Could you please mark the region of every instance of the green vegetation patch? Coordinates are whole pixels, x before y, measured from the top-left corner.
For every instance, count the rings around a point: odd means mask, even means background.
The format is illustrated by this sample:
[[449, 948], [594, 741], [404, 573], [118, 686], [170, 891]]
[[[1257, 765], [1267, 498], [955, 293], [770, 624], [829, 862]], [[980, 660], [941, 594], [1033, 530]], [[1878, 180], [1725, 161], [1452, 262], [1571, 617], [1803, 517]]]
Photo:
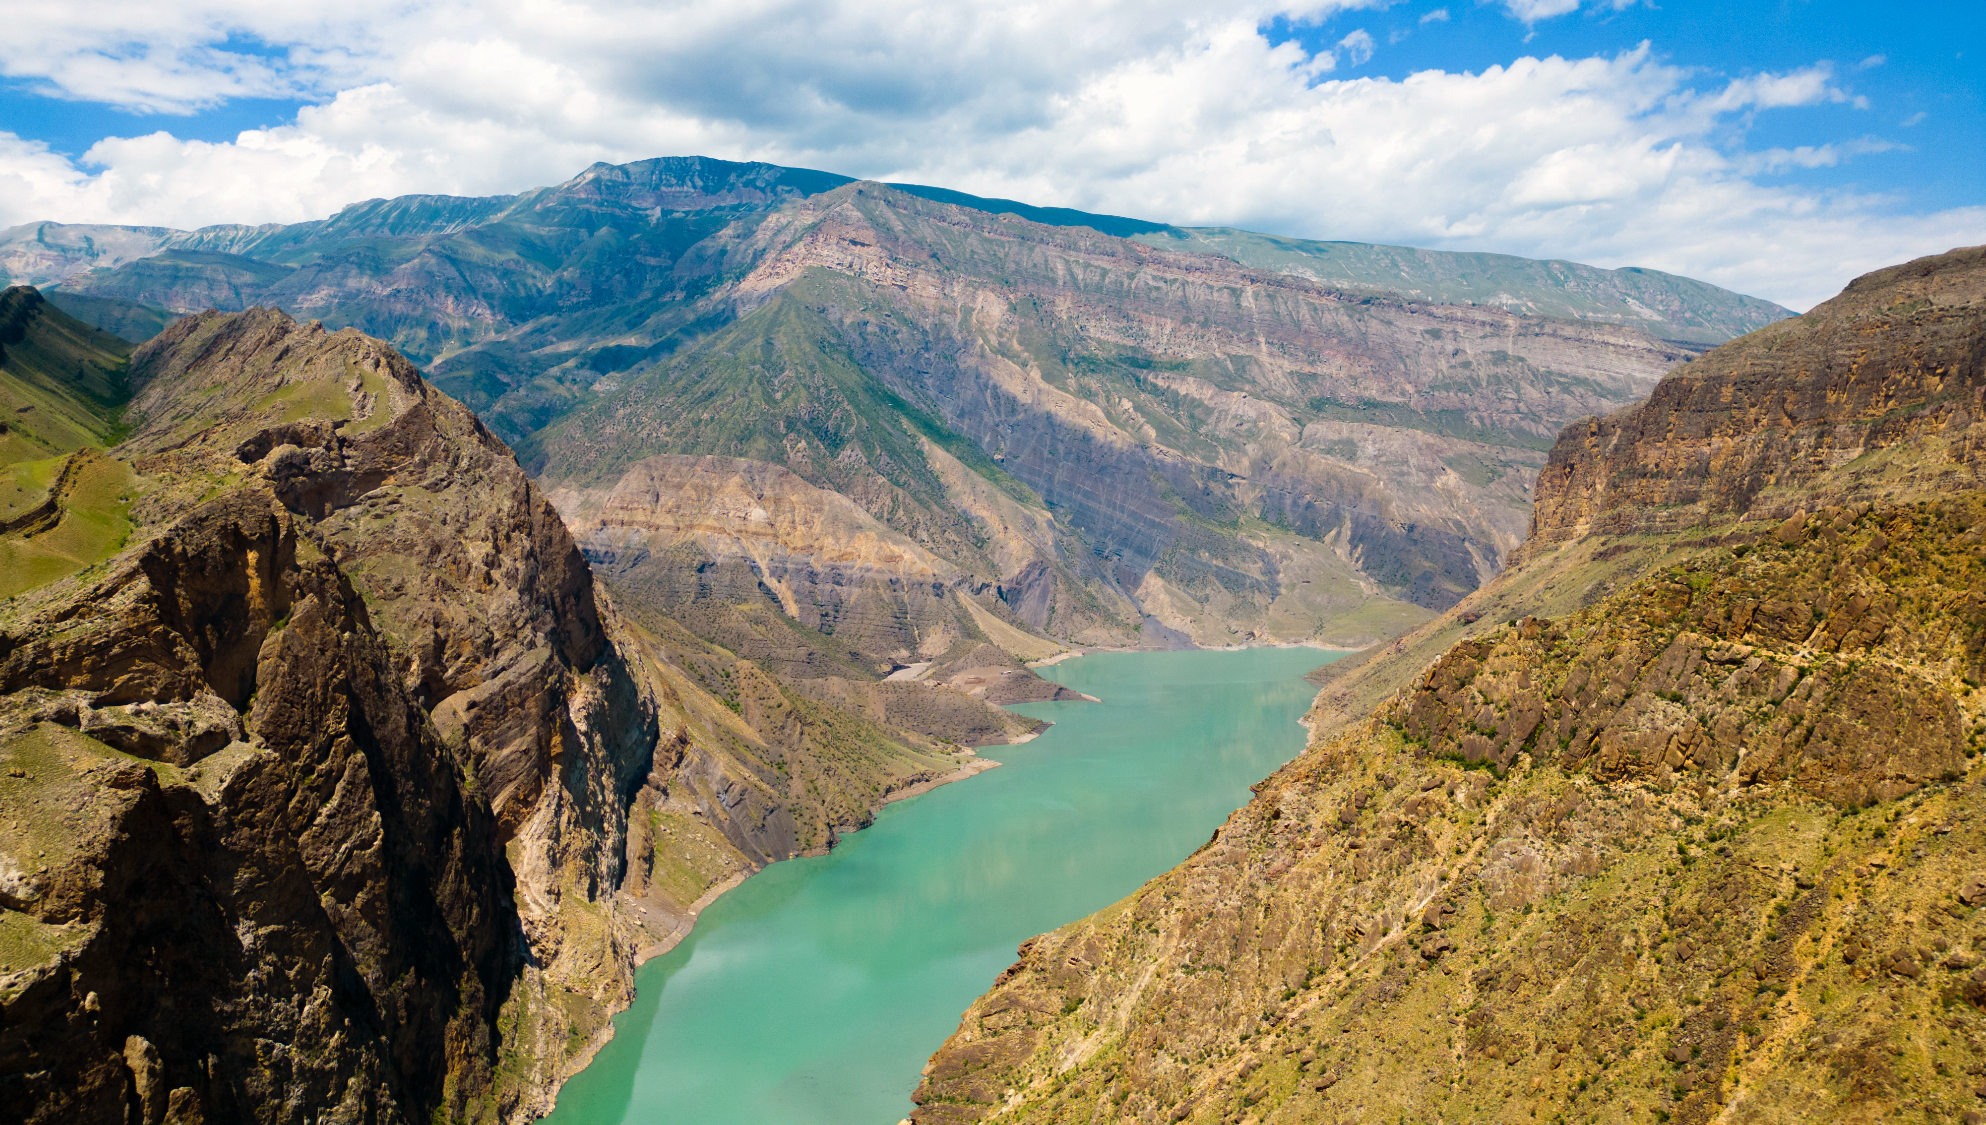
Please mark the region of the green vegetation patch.
[[716, 828], [699, 818], [670, 812], [651, 811], [649, 815], [654, 837], [651, 883], [672, 901], [683, 907], [691, 906], [709, 889], [744, 868], [739, 853]]
[[[48, 924], [22, 912], [0, 909], [0, 975], [13, 973], [47, 964], [63, 951], [81, 943], [92, 932], [85, 926]], [[0, 1001], [10, 1001], [27, 982], [23, 982], [15, 989], [0, 988]]]
[[45, 502], [62, 465], [69, 459], [65, 456], [32, 461], [23, 461], [0, 467], [0, 521], [12, 519], [32, 510]]
[[126, 383], [131, 344], [76, 320], [46, 301], [33, 288], [21, 287], [0, 292], [0, 466], [26, 461], [41, 460], [85, 446], [113, 444], [127, 432], [118, 419], [129, 392]]
[[[61, 499], [60, 521], [52, 528], [32, 535], [12, 533], [0, 537], [0, 598], [10, 598], [20, 593], [69, 576], [109, 558], [126, 545], [132, 528], [128, 511], [138, 480], [127, 463], [93, 455]], [[38, 466], [26, 476], [30, 483], [41, 470]], [[0, 500], [9, 495], [0, 483]]]

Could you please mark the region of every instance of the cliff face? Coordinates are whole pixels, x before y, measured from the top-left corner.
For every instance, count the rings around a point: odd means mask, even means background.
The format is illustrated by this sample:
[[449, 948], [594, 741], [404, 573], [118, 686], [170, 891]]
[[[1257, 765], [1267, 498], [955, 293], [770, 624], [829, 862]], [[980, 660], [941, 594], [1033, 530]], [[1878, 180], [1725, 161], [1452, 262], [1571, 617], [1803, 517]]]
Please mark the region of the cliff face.
[[265, 490], [245, 490], [195, 507], [74, 597], [8, 623], [0, 685], [7, 693], [6, 960], [4, 1058], [10, 1105], [26, 1121], [309, 1120], [323, 1113], [384, 1120], [495, 1117], [497, 1016], [516, 964], [515, 913], [491, 818], [473, 796], [466, 763], [452, 756], [393, 674], [387, 643], [370, 624], [362, 598]]
[[[597, 588], [577, 540], [499, 440], [382, 341], [256, 309], [185, 317], [104, 376], [133, 389], [126, 440], [49, 459], [41, 500], [0, 531], [0, 552], [61, 558], [53, 572], [13, 571], [0, 625], [0, 1075], [22, 1119], [175, 1121], [520, 1120], [548, 1111], [557, 1085], [605, 1035], [608, 1014], [628, 1003], [635, 959], [680, 937], [709, 893], [771, 861], [830, 847], [899, 790], [979, 768], [968, 751], [915, 729], [999, 742], [1037, 727], [957, 691], [828, 679], [810, 696], [649, 608], [626, 620]], [[39, 304], [14, 351], [42, 354], [88, 329]], [[72, 401], [99, 428], [117, 407], [82, 388]]]
[[1817, 506], [1816, 491], [1853, 499], [1977, 487], [1977, 454], [1963, 440], [1982, 409], [1977, 395], [1986, 371], [1986, 252], [1974, 247], [1869, 274], [1804, 317], [1779, 323], [1690, 362], [1665, 379], [1646, 402], [1608, 417], [1579, 424], [1562, 436], [1539, 478], [1531, 534], [1520, 557], [1533, 557], [1581, 536], [1674, 532], [1695, 525], [1765, 517]]
[[[178, 1096], [182, 1114], [278, 1121], [341, 1103], [387, 1118], [498, 1118], [540, 1106], [577, 1033], [584, 1039], [628, 996], [632, 948], [603, 912], [621, 877], [625, 805], [650, 768], [653, 710], [609, 639], [582, 555], [499, 441], [379, 342], [260, 311], [183, 319], [135, 357], [139, 427], [116, 453], [132, 470], [137, 547], [74, 579], [27, 592], [8, 606], [5, 689], [17, 756], [44, 742], [51, 764], [94, 792], [102, 832], [73, 819], [72, 902], [31, 894], [12, 903], [45, 923], [77, 927], [74, 968], [23, 961], [21, 975], [97, 998], [67, 1012], [101, 1041], [50, 1050], [48, 1012], [9, 1007], [8, 1024], [23, 1033], [7, 1071], [42, 1075], [34, 1115], [59, 1120], [83, 1099], [120, 1104], [134, 1087], [152, 1121]], [[209, 1027], [178, 1022], [211, 996], [222, 1010]], [[258, 1054], [257, 1040], [290, 1045], [300, 1064]], [[41, 855], [17, 855], [18, 872], [45, 869]], [[62, 1070], [82, 1066], [90, 1076], [71, 1091]], [[181, 895], [204, 910], [178, 918]], [[173, 767], [134, 768], [128, 755]]]
[[[1906, 1112], [1955, 1117], [1970, 1109], [1986, 1049], [1980, 751], [1986, 497], [1970, 473], [1982, 329], [1972, 250], [1865, 277], [1811, 318], [1729, 344], [1671, 376], [1648, 404], [1566, 432], [1551, 459], [1573, 486], [1540, 485], [1539, 526], [1561, 534], [1424, 633], [1463, 640], [1426, 665], [1416, 636], [1355, 674], [1405, 684], [1371, 714], [1334, 718], [1321, 696], [1313, 742], [1186, 863], [1111, 909], [1033, 941], [930, 1062], [916, 1120], [1338, 1121], [1349, 1116], [1517, 1120], [1650, 1114], [1679, 1121], [1869, 1120]], [[1885, 410], [1842, 388], [1862, 380], [1895, 389]], [[1818, 360], [1852, 339], [1856, 353], [1838, 369]], [[1555, 619], [1521, 615], [1524, 601], [1558, 607]], [[1637, 508], [1657, 493], [1694, 509]], [[1767, 465], [1763, 488], [1727, 488]], [[1659, 467], [1706, 465], [1693, 479]]]

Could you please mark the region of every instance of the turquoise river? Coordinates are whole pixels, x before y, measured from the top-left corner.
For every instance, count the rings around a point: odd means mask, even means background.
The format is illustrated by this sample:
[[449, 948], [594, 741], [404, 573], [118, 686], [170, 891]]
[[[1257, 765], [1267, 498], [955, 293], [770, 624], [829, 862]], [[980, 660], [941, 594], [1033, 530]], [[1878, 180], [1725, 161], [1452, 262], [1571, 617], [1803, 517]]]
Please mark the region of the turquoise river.
[[957, 1025], [960, 1014], [1014, 958], [1018, 942], [1102, 909], [1187, 857], [1249, 794], [1248, 788], [1302, 749], [1301, 717], [1316, 692], [1301, 676], [1335, 656], [1321, 650], [1257, 648], [1237, 652], [1096, 653], [1043, 669], [1044, 675], [1103, 701], [1021, 705], [1014, 709], [1056, 724], [1030, 744], [986, 750], [1004, 766], [885, 808], [872, 827], [847, 837], [829, 855], [777, 863], [710, 905], [686, 941], [638, 970], [636, 1001], [615, 1020], [616, 1036], [563, 1090], [552, 1122], [569, 1125], [892, 1125], [907, 1116], [922, 1065]]

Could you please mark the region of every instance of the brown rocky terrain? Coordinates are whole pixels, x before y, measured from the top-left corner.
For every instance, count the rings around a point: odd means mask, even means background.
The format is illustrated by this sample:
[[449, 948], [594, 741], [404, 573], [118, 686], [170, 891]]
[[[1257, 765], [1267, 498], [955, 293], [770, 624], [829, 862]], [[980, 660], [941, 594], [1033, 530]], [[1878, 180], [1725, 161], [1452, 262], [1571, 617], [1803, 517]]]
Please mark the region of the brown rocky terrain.
[[[38, 518], [10, 523], [0, 548], [26, 550], [94, 520], [122, 530], [97, 553], [11, 588], [0, 614], [0, 1076], [22, 1120], [279, 1121], [521, 1120], [536, 1115], [628, 999], [636, 954], [671, 936], [710, 889], [773, 860], [830, 846], [895, 793], [975, 764], [958, 746], [904, 731], [905, 708], [868, 711], [806, 696], [653, 612], [625, 621], [601, 592], [558, 512], [489, 430], [381, 341], [256, 309], [183, 318], [107, 375], [131, 389], [128, 438], [64, 455]], [[89, 332], [44, 303], [24, 322], [22, 355]], [[944, 692], [979, 717], [937, 716], [967, 726], [997, 712], [960, 692]], [[709, 832], [675, 832], [672, 816]]]
[[927, 1067], [917, 1121], [1717, 1120], [1961, 1120], [1977, 1115], [1986, 1089], [1985, 768], [1982, 764], [1986, 501], [1973, 450], [1986, 378], [1986, 256], [1975, 248], [1868, 275], [1811, 315], [1728, 344], [1672, 373], [1648, 404], [1566, 429], [1540, 485], [1536, 532], [1517, 566], [1428, 626], [1325, 685], [1306, 752], [1276, 775], [1190, 861], [1100, 914], [1033, 940]]

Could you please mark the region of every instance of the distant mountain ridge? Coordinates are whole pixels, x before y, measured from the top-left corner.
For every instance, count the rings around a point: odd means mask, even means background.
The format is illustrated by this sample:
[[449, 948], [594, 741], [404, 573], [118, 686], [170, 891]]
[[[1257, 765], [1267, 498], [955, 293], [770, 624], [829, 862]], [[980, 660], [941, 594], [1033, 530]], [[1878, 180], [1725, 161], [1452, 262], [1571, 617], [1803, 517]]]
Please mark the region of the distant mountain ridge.
[[[1661, 338], [1712, 345], [1793, 314], [1783, 307], [1679, 276], [1637, 267], [1609, 270], [1561, 260], [1544, 261], [1499, 254], [1428, 250], [1380, 244], [1300, 239], [1222, 227], [1199, 228], [975, 195], [943, 187], [892, 182], [886, 186], [929, 200], [1054, 226], [1079, 226], [1173, 250], [1218, 254], [1257, 268], [1296, 274], [1330, 285], [1392, 293], [1441, 303], [1484, 304], [1535, 315], [1646, 324]], [[553, 196], [588, 194], [608, 183], [631, 195], [647, 188], [646, 206], [659, 214], [671, 204], [694, 209], [766, 203], [782, 196], [820, 194], [856, 180], [835, 173], [689, 156], [617, 165], [597, 164], [565, 184], [504, 196], [412, 195], [353, 203], [327, 219], [291, 224], [217, 225], [186, 231], [169, 228], [35, 222], [0, 231], [0, 284], [58, 285], [87, 270], [110, 269], [167, 251], [202, 251], [284, 263], [345, 239], [441, 237], [515, 217]], [[640, 181], [636, 168], [693, 169], [727, 177], [726, 190], [710, 195]]]
[[[1669, 275], [1202, 230], [790, 168], [687, 157], [593, 166], [565, 183], [512, 196], [369, 199], [315, 223], [172, 230], [35, 224], [0, 236], [0, 266], [18, 278], [58, 280], [50, 300], [91, 323], [141, 336], [172, 313], [266, 305], [385, 338], [480, 416], [577, 505], [648, 457], [743, 457], [782, 465], [941, 556], [977, 606], [943, 609], [944, 628], [975, 632], [973, 612], [1008, 613], [1003, 625], [1085, 643], [1367, 642], [1411, 626], [1493, 576], [1526, 527], [1531, 476], [1563, 423], [1627, 404], [1694, 351], [1784, 314], [1778, 307]], [[625, 581], [688, 598], [669, 551], [627, 552], [622, 528], [588, 531]], [[890, 669], [926, 642], [861, 651], [805, 640], [798, 647]], [[923, 607], [908, 603], [864, 628], [869, 639], [917, 636]], [[838, 611], [774, 598], [764, 608], [809, 629], [832, 624]]]

